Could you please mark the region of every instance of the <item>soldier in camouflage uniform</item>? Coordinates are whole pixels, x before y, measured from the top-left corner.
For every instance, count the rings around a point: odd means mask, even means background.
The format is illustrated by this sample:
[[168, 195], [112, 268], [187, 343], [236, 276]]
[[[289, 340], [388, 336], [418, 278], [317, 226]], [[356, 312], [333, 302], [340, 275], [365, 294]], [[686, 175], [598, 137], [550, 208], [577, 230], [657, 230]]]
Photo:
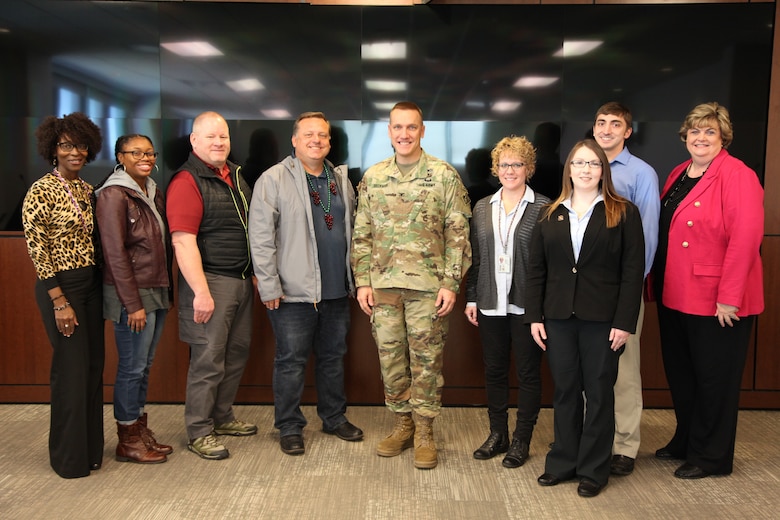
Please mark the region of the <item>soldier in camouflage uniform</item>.
[[449, 314], [453, 309], [462, 278], [472, 262], [469, 232], [470, 205], [467, 193], [458, 173], [451, 165], [425, 153], [419, 144], [425, 129], [420, 108], [412, 102], [400, 102], [390, 112], [389, 135], [396, 155], [368, 168], [358, 188], [358, 204], [352, 240], [351, 261], [357, 287], [357, 298], [362, 310], [371, 317], [373, 335], [377, 343], [387, 406], [395, 415], [395, 426], [391, 434], [377, 445], [377, 454], [381, 456], [397, 456], [407, 447], [415, 446], [414, 466], [418, 468], [434, 468], [437, 464], [437, 454], [432, 435], [432, 421], [440, 412], [441, 403], [443, 347], [446, 340]]

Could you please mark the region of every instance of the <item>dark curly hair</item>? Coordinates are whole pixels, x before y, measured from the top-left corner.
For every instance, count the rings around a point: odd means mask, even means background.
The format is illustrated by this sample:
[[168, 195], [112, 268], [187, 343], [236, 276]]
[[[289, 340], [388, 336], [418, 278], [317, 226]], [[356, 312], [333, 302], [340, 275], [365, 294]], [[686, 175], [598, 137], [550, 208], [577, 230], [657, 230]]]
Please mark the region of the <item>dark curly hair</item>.
[[35, 131], [37, 142], [38, 153], [48, 162], [52, 162], [56, 157], [56, 149], [59, 138], [66, 133], [74, 144], [86, 144], [88, 148], [86, 162], [91, 162], [102, 149], [102, 135], [99, 127], [84, 114], [79, 112], [74, 112], [61, 118], [47, 116]]

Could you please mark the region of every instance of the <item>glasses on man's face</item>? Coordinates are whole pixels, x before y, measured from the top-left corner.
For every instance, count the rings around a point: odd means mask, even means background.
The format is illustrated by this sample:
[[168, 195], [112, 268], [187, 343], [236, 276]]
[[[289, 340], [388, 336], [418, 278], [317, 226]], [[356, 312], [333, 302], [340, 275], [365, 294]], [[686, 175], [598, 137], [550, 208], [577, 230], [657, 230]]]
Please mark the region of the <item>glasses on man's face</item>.
[[75, 148], [80, 152], [84, 152], [88, 150], [88, 145], [83, 143], [76, 144], [68, 142], [61, 142], [56, 145], [64, 152], [71, 152]]
[[498, 169], [501, 171], [506, 171], [510, 169], [510, 168], [514, 171], [518, 171], [525, 167], [525, 163], [519, 162], [515, 162], [517, 163], [502, 163], [498, 164]]
[[122, 151], [119, 153], [126, 154], [131, 154], [134, 159], [139, 160], [144, 157], [148, 157], [150, 159], [156, 159], [160, 153], [156, 152], [144, 152], [136, 150], [130, 151]]
[[588, 167], [591, 169], [598, 169], [602, 167], [601, 161], [597, 160], [586, 161], [579, 159], [575, 159], [577, 160], [572, 160], [570, 164], [574, 167], [579, 168], [583, 168]]

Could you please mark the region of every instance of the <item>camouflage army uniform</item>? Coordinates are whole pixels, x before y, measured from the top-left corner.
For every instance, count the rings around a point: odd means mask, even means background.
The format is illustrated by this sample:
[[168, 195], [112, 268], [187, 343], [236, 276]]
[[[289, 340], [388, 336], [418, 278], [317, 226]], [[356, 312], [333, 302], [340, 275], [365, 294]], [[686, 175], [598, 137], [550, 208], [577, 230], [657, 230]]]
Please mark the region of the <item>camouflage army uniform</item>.
[[448, 330], [448, 316], [438, 318], [435, 303], [439, 289], [443, 287], [458, 293], [462, 278], [472, 263], [468, 220], [471, 214], [468, 196], [457, 171], [450, 164], [422, 152], [418, 170], [403, 178], [393, 156], [369, 168], [358, 186], [358, 205], [353, 233], [351, 261], [357, 286], [371, 286], [374, 299], [372, 330], [378, 347], [387, 407], [394, 412], [415, 412], [426, 417], [437, 417], [441, 404], [443, 348]]

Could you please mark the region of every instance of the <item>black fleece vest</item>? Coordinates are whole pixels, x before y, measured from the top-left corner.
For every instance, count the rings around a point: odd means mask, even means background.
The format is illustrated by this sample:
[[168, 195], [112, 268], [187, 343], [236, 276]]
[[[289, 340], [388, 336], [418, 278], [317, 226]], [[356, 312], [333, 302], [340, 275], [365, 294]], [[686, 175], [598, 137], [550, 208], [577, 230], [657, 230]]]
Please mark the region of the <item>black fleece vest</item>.
[[202, 259], [204, 272], [243, 279], [251, 274], [251, 263], [246, 225], [248, 217], [248, 205], [251, 198], [251, 189], [240, 174], [240, 167], [228, 161], [231, 179], [236, 188], [232, 188], [209, 167], [191, 153], [189, 159], [180, 167], [179, 171], [188, 171], [192, 176], [202, 195], [204, 207], [203, 216], [198, 233], [197, 240]]

